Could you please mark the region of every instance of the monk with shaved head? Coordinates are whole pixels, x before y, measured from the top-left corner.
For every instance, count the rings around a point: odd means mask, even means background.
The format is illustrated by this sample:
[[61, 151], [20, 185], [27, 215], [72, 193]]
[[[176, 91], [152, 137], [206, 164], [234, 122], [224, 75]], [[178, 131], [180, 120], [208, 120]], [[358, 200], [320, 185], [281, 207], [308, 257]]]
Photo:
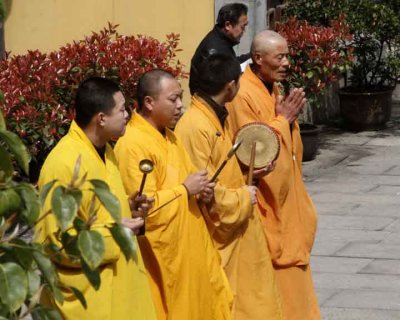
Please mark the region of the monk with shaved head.
[[252, 42], [251, 53], [253, 63], [248, 66], [240, 80], [240, 89], [234, 100], [228, 105], [229, 115], [228, 120], [230, 129], [234, 135], [243, 126], [252, 122], [262, 122], [274, 128], [279, 136], [281, 147], [275, 170], [268, 175], [259, 178], [256, 183], [259, 190], [257, 198], [265, 233], [268, 243], [275, 272], [277, 283], [281, 296], [284, 319], [289, 320], [309, 320], [320, 319], [320, 312], [312, 281], [310, 265], [310, 255], [316, 233], [317, 217], [315, 207], [305, 188], [302, 178], [302, 153], [303, 149], [297, 117], [304, 107], [306, 101], [303, 88], [294, 88], [285, 98], [279, 90], [279, 82], [285, 80], [289, 66], [288, 56], [289, 52], [286, 40], [280, 35], [274, 31], [266, 30], [257, 34]]
[[[144, 73], [138, 81], [137, 92], [138, 108], [133, 113], [127, 126], [126, 135], [118, 140], [115, 149], [123, 183], [127, 192], [136, 191], [142, 183], [143, 173], [140, 168], [141, 161], [146, 159], [153, 164], [154, 170], [148, 174], [143, 192], [154, 197], [154, 210], [146, 216], [145, 233], [139, 237], [139, 245], [143, 254], [144, 263], [149, 275], [149, 281], [159, 320], [229, 320], [231, 312], [232, 293], [220, 263], [220, 257], [214, 245], [197, 201], [201, 201], [203, 206], [207, 206], [213, 198], [215, 184], [208, 181], [207, 170], [197, 170], [191, 161], [180, 140], [170, 128], [174, 128], [182, 113], [182, 89], [178, 80], [167, 71], [155, 69]], [[137, 316], [137, 320], [144, 319]]]

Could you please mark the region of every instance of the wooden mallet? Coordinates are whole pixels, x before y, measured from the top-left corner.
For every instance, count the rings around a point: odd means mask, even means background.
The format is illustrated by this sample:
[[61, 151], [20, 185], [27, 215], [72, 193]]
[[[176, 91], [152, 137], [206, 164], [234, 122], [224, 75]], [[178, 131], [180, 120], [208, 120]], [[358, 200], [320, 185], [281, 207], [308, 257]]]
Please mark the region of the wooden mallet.
[[248, 176], [247, 185], [253, 185], [253, 177], [255, 161], [256, 151], [256, 146], [257, 142], [253, 142], [251, 151], [251, 155], [250, 159]]

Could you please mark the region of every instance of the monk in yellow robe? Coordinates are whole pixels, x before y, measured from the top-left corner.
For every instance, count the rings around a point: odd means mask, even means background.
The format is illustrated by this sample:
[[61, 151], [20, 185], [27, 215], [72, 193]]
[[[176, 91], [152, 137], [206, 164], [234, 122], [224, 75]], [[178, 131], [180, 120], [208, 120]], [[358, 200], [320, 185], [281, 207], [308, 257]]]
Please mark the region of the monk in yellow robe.
[[262, 219], [275, 270], [282, 301], [284, 318], [292, 320], [311, 320], [320, 318], [318, 302], [314, 291], [309, 263], [311, 251], [315, 236], [317, 220], [315, 207], [305, 188], [302, 178], [302, 145], [297, 118], [305, 103], [304, 93], [302, 89], [295, 89], [284, 99], [280, 96], [276, 82], [285, 79], [289, 65], [287, 41], [275, 32], [267, 30], [256, 35], [252, 43], [251, 53], [253, 62], [245, 71], [240, 81], [240, 89], [234, 100], [227, 106], [230, 114], [228, 120], [231, 133], [235, 134], [243, 125], [253, 122], [263, 122], [275, 128], [279, 134], [281, 146], [280, 154], [276, 162], [276, 168], [271, 174], [260, 179], [258, 185], [260, 191], [258, 199], [260, 206]]
[[[112, 147], [106, 143], [112, 138], [120, 136], [124, 133], [128, 115], [125, 109], [125, 100], [117, 85], [109, 80], [101, 78], [91, 78], [82, 83], [78, 90], [76, 101], [76, 121], [72, 122], [69, 131], [49, 154], [42, 168], [39, 180], [39, 189], [55, 178], [66, 185], [71, 181], [76, 161], [81, 156], [80, 179], [86, 173], [88, 179], [99, 179], [107, 182], [111, 191], [120, 201], [123, 225], [136, 232], [143, 223], [140, 219], [131, 217], [131, 212]], [[73, 265], [71, 259], [63, 264], [57, 260], [57, 271], [61, 285], [78, 288], [87, 300], [87, 310], [82, 306], [77, 298], [69, 291], [63, 289], [64, 303], [57, 306], [64, 319], [99, 319], [112, 320], [129, 319], [133, 320], [142, 319], [153, 320], [157, 319], [148, 280], [139, 248], [134, 259], [126, 260], [118, 245], [114, 241], [107, 226], [114, 222], [109, 212], [97, 201], [96, 205], [99, 209], [96, 220], [92, 227], [105, 238], [105, 254], [99, 268], [101, 283], [99, 290], [95, 290], [88, 281], [79, 265]], [[36, 241], [51, 243], [61, 246], [55, 235], [58, 229], [54, 214], [49, 214], [36, 227]], [[86, 222], [89, 218], [89, 208], [91, 204], [92, 192], [83, 192], [81, 206], [78, 214]], [[55, 306], [52, 298], [44, 295], [42, 300]], [[51, 208], [49, 195], [42, 213]], [[92, 185], [87, 182], [81, 188], [88, 190]]]
[[143, 175], [139, 169], [139, 162], [144, 159], [152, 160], [155, 169], [147, 175], [144, 190], [146, 194], [155, 198], [154, 208], [162, 208], [146, 217], [145, 237], [139, 237], [145, 265], [151, 277], [154, 298], [158, 301], [159, 315], [167, 319], [215, 320], [222, 319], [230, 319], [230, 310], [232, 295], [226, 278], [220, 265], [220, 259], [208, 231], [198, 206], [196, 196], [208, 203], [213, 195], [213, 185], [208, 182], [206, 170], [197, 172], [180, 141], [169, 128], [174, 126], [181, 115], [183, 105], [181, 101], [182, 90], [178, 81], [170, 74], [161, 70], [153, 70], [143, 75], [138, 82], [138, 112], [134, 112], [128, 125], [126, 135], [119, 139], [115, 148], [125, 188], [129, 193], [138, 190]]
[[[215, 188], [214, 202], [210, 209], [203, 212], [209, 223], [210, 232], [222, 258], [222, 264], [232, 288], [234, 296], [232, 315], [234, 320], [247, 320], [282, 319], [280, 300], [270, 255], [257, 207], [253, 206], [256, 202], [256, 186], [246, 186], [237, 160], [234, 156], [222, 170]], [[191, 105], [179, 121], [176, 127], [175, 131], [182, 140], [194, 164], [200, 169], [207, 168], [211, 177], [225, 159], [232, 146], [232, 138], [226, 123], [227, 112], [224, 105], [233, 99], [239, 87], [239, 79], [241, 72], [240, 66], [236, 59], [220, 55], [213, 55], [202, 64], [198, 86], [200, 91], [192, 97]], [[266, 168], [257, 171], [256, 175], [265, 174], [269, 172]]]

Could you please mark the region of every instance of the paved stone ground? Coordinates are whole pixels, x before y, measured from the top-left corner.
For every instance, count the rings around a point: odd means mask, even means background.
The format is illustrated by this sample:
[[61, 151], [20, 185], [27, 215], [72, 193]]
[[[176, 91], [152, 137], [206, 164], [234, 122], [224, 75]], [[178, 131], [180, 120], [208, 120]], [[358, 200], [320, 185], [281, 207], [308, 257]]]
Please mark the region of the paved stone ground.
[[355, 133], [345, 132], [335, 129], [324, 129], [321, 139], [322, 144], [316, 159], [310, 162], [303, 163], [303, 172], [307, 187], [317, 207], [319, 215], [318, 230], [311, 263], [314, 281], [324, 320], [385, 320], [400, 319], [400, 103], [395, 103], [391, 121], [384, 130]]

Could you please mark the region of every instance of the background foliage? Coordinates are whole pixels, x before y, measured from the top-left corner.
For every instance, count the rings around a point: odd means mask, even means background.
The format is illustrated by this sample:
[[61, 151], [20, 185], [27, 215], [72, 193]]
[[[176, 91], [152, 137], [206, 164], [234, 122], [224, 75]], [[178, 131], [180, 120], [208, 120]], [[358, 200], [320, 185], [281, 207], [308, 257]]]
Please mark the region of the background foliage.
[[347, 47], [352, 48], [355, 57], [353, 65], [349, 69], [349, 81], [348, 86], [363, 91], [379, 90], [386, 86], [393, 87], [400, 78], [400, 1], [394, 0], [288, 0], [287, 16], [295, 16], [299, 19], [308, 21], [311, 25], [324, 26], [329, 26], [330, 21], [342, 15], [343, 13], [353, 35], [353, 39], [347, 43]]
[[72, 107], [76, 89], [81, 81], [91, 76], [104, 76], [119, 82], [130, 107], [136, 97], [136, 87], [139, 76], [149, 70], [156, 68], [164, 69], [179, 77], [186, 77], [183, 66], [176, 58], [176, 53], [180, 51], [178, 47], [179, 35], [175, 34], [168, 34], [164, 42], [144, 35], [132, 36], [124, 36], [117, 33], [117, 25], [109, 24], [107, 28], [93, 33], [85, 39], [68, 44], [51, 53], [43, 53], [38, 50], [29, 51], [25, 55], [8, 56], [6, 60], [0, 61], [0, 90], [2, 94], [0, 101], [0, 107], [8, 123], [10, 130], [18, 134], [28, 148], [34, 160], [41, 165], [48, 153], [56, 143], [65, 133], [73, 116]]
[[277, 32], [287, 39], [289, 50], [289, 57], [290, 63], [289, 74], [284, 85], [286, 93], [292, 87], [304, 88], [306, 96], [312, 105], [317, 101], [318, 96], [322, 94], [330, 83], [337, 81], [339, 75], [351, 61], [351, 51], [347, 49], [345, 43], [352, 39], [348, 26], [342, 16], [337, 20], [331, 21], [330, 27], [312, 25], [306, 21], [299, 20], [292, 16], [284, 23], [277, 24]]

